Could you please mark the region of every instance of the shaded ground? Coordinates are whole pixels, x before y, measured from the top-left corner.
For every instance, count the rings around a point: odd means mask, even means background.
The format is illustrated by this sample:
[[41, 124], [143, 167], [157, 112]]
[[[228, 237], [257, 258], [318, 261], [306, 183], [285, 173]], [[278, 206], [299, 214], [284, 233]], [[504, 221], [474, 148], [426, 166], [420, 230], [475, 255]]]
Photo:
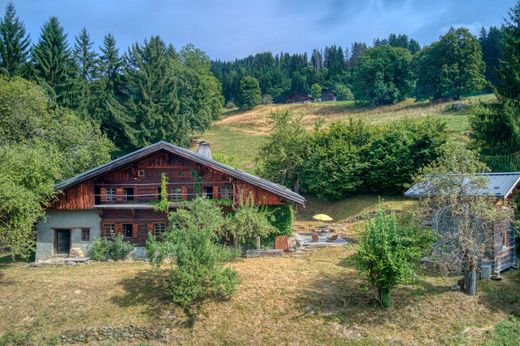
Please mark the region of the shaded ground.
[[[305, 345], [314, 344], [338, 345], [348, 343], [363, 344], [394, 343], [430, 345], [437, 344], [480, 343], [486, 335], [464, 334], [467, 328], [490, 328], [513, 313], [520, 314], [520, 271], [508, 271], [501, 282], [491, 281], [479, 284], [479, 294], [474, 298], [449, 289], [456, 279], [422, 274], [416, 286], [400, 287], [394, 294], [392, 307], [383, 311], [374, 304], [370, 293], [363, 285], [351, 260], [356, 245], [350, 244], [344, 247], [316, 249], [301, 257], [241, 259], [230, 264], [239, 272], [242, 282], [233, 298], [224, 302], [210, 302], [203, 307], [202, 313], [192, 328], [186, 327], [187, 318], [183, 311], [169, 301], [166, 290], [167, 276], [165, 270], [154, 270], [147, 262], [111, 263], [56, 267], [30, 268], [22, 264], [7, 264], [1, 269], [0, 286], [0, 316], [9, 316], [0, 320], [0, 335], [10, 331], [29, 333], [36, 344], [67, 331], [76, 331], [91, 327], [136, 325], [142, 328], [154, 328], [168, 333], [167, 339], [147, 340], [147, 344], [229, 344], [236, 345], [283, 344]], [[343, 235], [347, 237], [356, 237], [354, 229], [350, 228]], [[137, 345], [139, 340], [116, 343]]]

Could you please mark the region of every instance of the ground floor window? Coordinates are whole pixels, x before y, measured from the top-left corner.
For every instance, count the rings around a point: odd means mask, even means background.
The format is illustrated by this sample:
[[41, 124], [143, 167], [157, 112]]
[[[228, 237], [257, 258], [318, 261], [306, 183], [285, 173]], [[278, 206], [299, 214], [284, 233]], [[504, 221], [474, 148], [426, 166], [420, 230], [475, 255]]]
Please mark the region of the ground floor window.
[[164, 232], [165, 228], [165, 224], [163, 223], [154, 223], [153, 226], [154, 236], [157, 237], [161, 237]]
[[131, 238], [133, 234], [132, 229], [133, 231], [133, 225], [131, 224], [122, 224], [122, 228], [123, 236], [126, 238]]
[[104, 224], [104, 237], [107, 239], [113, 239], [115, 235], [115, 224]]
[[88, 228], [82, 228], [81, 231], [81, 240], [84, 241], [90, 241], [90, 229]]
[[232, 197], [232, 186], [230, 185], [222, 185], [220, 191], [220, 198], [225, 199], [231, 199]]
[[171, 189], [172, 195], [172, 200], [177, 201], [182, 199], [182, 188], [180, 187], [175, 187]]

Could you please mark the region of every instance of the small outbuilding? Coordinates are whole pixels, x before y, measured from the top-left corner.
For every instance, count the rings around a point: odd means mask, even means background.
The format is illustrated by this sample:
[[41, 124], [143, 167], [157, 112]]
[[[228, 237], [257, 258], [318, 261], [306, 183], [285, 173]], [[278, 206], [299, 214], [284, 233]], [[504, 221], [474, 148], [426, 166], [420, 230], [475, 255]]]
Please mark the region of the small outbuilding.
[[336, 101], [337, 97], [335, 92], [329, 89], [322, 89], [321, 94], [321, 100], [322, 102], [327, 101]]
[[314, 102], [314, 98], [308, 95], [298, 92], [296, 92], [291, 94], [286, 97], [284, 103], [288, 104], [295, 103], [307, 103]]
[[[503, 222], [497, 222], [493, 228], [493, 237], [492, 242], [486, 251], [486, 257], [489, 258], [494, 272], [498, 273], [511, 267], [516, 264], [516, 244], [514, 224], [514, 197], [518, 191], [518, 185], [520, 181], [520, 172], [512, 172], [508, 173], [481, 173], [475, 175], [475, 179], [479, 179], [488, 183], [470, 192], [480, 196], [494, 197], [494, 202], [497, 207], [503, 207], [511, 209], [512, 218]], [[421, 199], [432, 195], [432, 183], [425, 181], [416, 184], [406, 191], [404, 195], [410, 198], [416, 198]], [[468, 177], [468, 187], [470, 184], [470, 177]], [[435, 228], [435, 224], [431, 222], [432, 227]]]

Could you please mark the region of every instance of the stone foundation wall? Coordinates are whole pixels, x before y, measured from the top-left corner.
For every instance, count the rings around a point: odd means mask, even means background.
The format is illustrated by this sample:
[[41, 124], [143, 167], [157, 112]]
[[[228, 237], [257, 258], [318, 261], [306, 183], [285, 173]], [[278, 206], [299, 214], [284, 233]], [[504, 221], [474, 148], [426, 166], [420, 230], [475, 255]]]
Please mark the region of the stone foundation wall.
[[[47, 259], [55, 254], [54, 241], [55, 234], [54, 229], [71, 229], [71, 248], [81, 248], [86, 256], [90, 246], [94, 240], [100, 238], [101, 219], [96, 210], [80, 210], [76, 211], [70, 210], [57, 210], [49, 209], [46, 213], [46, 217], [41, 219], [37, 224], [37, 238], [36, 261], [39, 261]], [[90, 228], [90, 237], [89, 241], [81, 241], [81, 228]]]

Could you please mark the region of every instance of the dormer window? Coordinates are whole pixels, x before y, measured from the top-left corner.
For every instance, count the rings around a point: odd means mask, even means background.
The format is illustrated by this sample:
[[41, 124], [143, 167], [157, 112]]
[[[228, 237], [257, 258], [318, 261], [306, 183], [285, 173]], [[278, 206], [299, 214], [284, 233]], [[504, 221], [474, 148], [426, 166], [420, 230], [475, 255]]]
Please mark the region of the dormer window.
[[143, 169], [139, 169], [138, 172], [138, 177], [143, 178], [141, 177], [145, 177], [145, 170]]

